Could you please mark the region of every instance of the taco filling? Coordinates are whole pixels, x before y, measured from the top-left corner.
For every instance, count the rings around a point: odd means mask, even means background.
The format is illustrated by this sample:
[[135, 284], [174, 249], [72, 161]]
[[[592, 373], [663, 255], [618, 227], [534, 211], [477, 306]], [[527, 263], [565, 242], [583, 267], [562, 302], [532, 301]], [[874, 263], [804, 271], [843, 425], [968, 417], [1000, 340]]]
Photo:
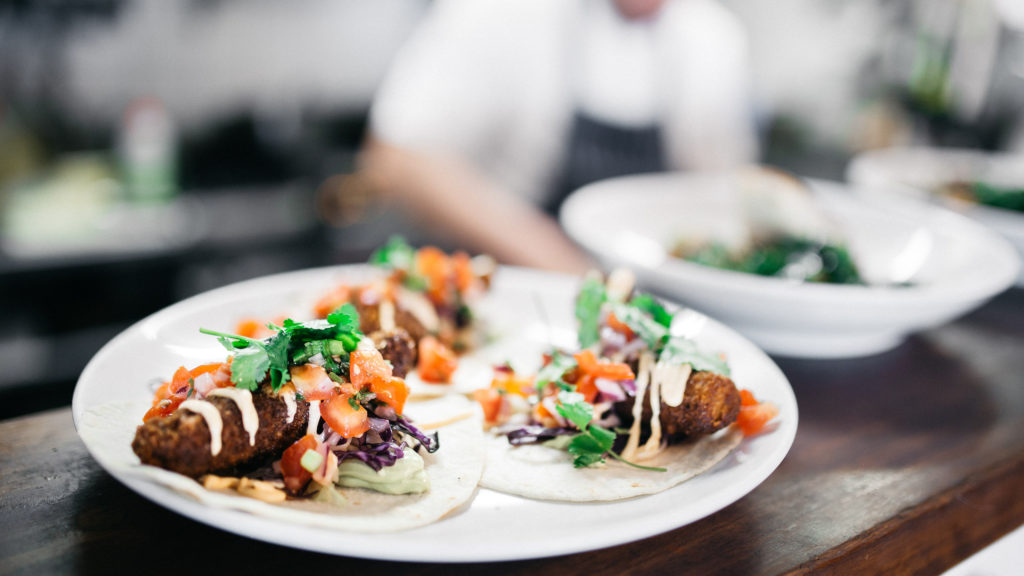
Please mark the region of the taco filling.
[[607, 283], [598, 278], [586, 279], [575, 302], [581, 351], [572, 354], [559, 351], [546, 355], [543, 366], [533, 378], [523, 378], [507, 366], [498, 367], [490, 388], [474, 393], [484, 412], [486, 426], [495, 433], [481, 485], [489, 488], [535, 498], [561, 500], [612, 500], [660, 491], [700, 473], [725, 457], [746, 434], [755, 435], [777, 412], [771, 404], [757, 402], [748, 391], [740, 391], [732, 381], [726, 359], [701, 351], [693, 340], [685, 337], [687, 311], [671, 314], [651, 296], [634, 293], [631, 276], [613, 272]]
[[257, 498], [270, 501], [309, 496], [336, 502], [335, 486], [355, 486], [392, 494], [425, 492], [430, 489], [421, 453], [431, 454], [439, 448], [439, 435], [424, 433], [403, 414], [409, 387], [392, 370], [378, 346], [360, 332], [357, 312], [347, 303], [323, 320], [301, 323], [285, 320], [281, 326], [271, 325], [275, 335], [260, 339], [205, 330], [233, 353], [226, 362], [178, 370], [173, 379], [160, 387], [131, 446], [142, 462], [203, 480], [208, 487], [238, 490], [249, 483], [225, 481], [219, 475], [250, 475], [262, 482]]

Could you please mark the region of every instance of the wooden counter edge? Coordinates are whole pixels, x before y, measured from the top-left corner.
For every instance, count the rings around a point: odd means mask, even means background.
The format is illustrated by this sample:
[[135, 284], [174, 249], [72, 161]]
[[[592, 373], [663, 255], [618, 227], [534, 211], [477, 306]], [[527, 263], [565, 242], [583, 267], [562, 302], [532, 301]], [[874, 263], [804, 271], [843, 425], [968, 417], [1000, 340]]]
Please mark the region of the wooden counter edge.
[[928, 499], [816, 558], [785, 573], [794, 575], [811, 574], [840, 574], [863, 573], [896, 574], [942, 573], [1024, 523], [1024, 498], [1020, 497], [1024, 479], [1024, 454], [1019, 454], [969, 477], [957, 485]]

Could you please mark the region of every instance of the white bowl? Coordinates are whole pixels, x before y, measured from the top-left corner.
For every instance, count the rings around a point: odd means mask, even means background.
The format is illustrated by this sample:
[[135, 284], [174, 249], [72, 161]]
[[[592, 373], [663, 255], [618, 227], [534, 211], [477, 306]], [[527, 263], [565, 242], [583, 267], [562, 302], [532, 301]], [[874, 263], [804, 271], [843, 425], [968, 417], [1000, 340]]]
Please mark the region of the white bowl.
[[[933, 193], [940, 185], [953, 182], [981, 180], [1001, 185], [1024, 186], [1024, 156], [963, 149], [909, 148], [890, 148], [858, 154], [847, 168], [847, 178], [852, 184], [890, 191], [918, 199], [933, 201], [955, 210], [991, 228], [1006, 237], [1016, 248], [1024, 262], [1024, 214], [1010, 210], [985, 206]], [[1024, 267], [1016, 283], [1024, 288]]]
[[643, 287], [681, 301], [729, 324], [771, 353], [801, 357], [850, 357], [880, 352], [896, 346], [911, 332], [942, 324], [977, 307], [1012, 284], [1020, 266], [1012, 245], [979, 224], [945, 209], [866, 190], [853, 191], [841, 184], [808, 180], [814, 200], [840, 229], [863, 276], [871, 282], [909, 281], [911, 285], [835, 285], [798, 282], [712, 268], [678, 259], [668, 252], [679, 238], [713, 232], [717, 237], [732, 237], [743, 224], [734, 175], [690, 173], [641, 175], [607, 180], [581, 188], [568, 199], [561, 212], [561, 221], [570, 236], [609, 267], [632, 267]]

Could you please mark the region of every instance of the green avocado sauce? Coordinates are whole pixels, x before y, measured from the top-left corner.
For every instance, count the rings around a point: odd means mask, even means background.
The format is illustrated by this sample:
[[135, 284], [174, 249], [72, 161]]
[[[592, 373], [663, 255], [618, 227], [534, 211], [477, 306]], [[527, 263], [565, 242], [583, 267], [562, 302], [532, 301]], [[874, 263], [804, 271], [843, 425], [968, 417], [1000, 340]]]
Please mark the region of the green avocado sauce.
[[421, 493], [429, 490], [429, 481], [424, 469], [424, 462], [421, 456], [412, 449], [405, 449], [403, 457], [397, 460], [395, 464], [377, 471], [362, 462], [351, 460], [343, 462], [338, 466], [338, 479], [336, 483], [340, 486], [365, 488], [388, 494], [400, 494]]

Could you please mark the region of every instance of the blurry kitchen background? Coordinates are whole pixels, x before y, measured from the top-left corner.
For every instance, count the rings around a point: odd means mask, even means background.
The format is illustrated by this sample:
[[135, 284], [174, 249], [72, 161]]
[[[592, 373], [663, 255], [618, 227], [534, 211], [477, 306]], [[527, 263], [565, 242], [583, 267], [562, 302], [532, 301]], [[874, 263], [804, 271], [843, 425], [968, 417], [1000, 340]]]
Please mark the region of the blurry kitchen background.
[[[75, 380], [89, 358], [116, 333], [146, 315], [190, 295], [238, 280], [285, 270], [361, 260], [399, 228], [414, 239], [429, 239], [392, 214], [354, 202], [329, 223], [317, 214], [317, 190], [347, 185], [373, 93], [398, 48], [430, 4], [425, 0], [181, 0], [7, 0], [0, 9], [0, 418], [69, 403]], [[763, 161], [803, 175], [839, 179], [852, 154], [873, 147], [918, 144], [1024, 151], [1024, 4], [1019, 0], [725, 0], [748, 28], [753, 56], [754, 85]]]

